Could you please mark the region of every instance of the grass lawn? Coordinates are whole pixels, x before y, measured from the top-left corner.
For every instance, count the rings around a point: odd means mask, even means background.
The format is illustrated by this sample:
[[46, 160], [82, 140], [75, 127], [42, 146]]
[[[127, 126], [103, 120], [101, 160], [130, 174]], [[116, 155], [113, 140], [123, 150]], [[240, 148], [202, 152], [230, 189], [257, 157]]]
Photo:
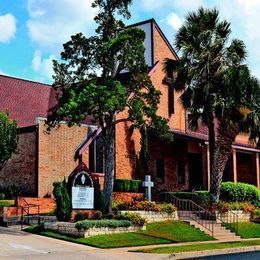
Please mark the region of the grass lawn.
[[[260, 223], [248, 222], [240, 222], [242, 223], [238, 223], [238, 231], [236, 233], [243, 238], [260, 238]], [[233, 229], [231, 226], [230, 229]]]
[[14, 204], [14, 200], [0, 200], [0, 207], [9, 206], [13, 206]]
[[160, 222], [147, 224], [147, 230], [134, 233], [126, 233], [106, 235], [100, 235], [94, 236], [87, 238], [78, 238], [59, 234], [54, 232], [42, 230], [42, 229], [36, 226], [25, 229], [26, 231], [42, 235], [64, 240], [97, 247], [102, 248], [128, 247], [133, 246], [139, 246], [159, 244], [174, 243], [192, 241], [197, 241], [214, 240], [211, 237], [181, 221], [169, 221], [165, 222]]
[[168, 221], [166, 222], [158, 222], [147, 224], [147, 230], [142, 232], [144, 233], [155, 237], [161, 237], [169, 240], [172, 242], [182, 242], [201, 241], [214, 240], [212, 237], [182, 221]]
[[189, 252], [207, 250], [219, 249], [232, 248], [236, 248], [243, 247], [260, 245], [260, 240], [249, 240], [247, 241], [232, 242], [212, 243], [205, 243], [193, 245], [177, 246], [150, 248], [148, 248], [140, 250], [133, 250], [132, 252], [153, 253], [164, 254], [168, 254], [185, 252]]

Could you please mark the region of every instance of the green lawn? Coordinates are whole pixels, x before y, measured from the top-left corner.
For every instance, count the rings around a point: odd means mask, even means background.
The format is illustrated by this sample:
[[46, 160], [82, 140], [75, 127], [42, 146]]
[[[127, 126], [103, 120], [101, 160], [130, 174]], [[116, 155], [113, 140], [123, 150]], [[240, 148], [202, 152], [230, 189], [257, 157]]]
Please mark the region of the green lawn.
[[147, 228], [146, 231], [142, 231], [146, 234], [156, 237], [161, 237], [167, 239], [168, 239], [173, 242], [185, 242], [198, 241], [202, 241], [213, 240], [212, 236], [207, 235], [203, 232], [198, 229], [195, 228], [184, 222], [180, 221], [168, 221], [166, 222], [158, 222], [147, 224]]
[[128, 247], [133, 246], [139, 246], [159, 244], [174, 243], [192, 241], [200, 241], [213, 240], [210, 236], [206, 235], [202, 232], [187, 224], [180, 221], [170, 221], [166, 222], [160, 222], [147, 224], [147, 229], [148, 230], [134, 233], [126, 233], [106, 235], [102, 235], [94, 236], [87, 238], [78, 238], [60, 234], [53, 232], [43, 230], [38, 227], [30, 227], [25, 230], [26, 231], [42, 235], [64, 240], [97, 247], [102, 248]]
[[189, 245], [181, 246], [158, 247], [156, 248], [148, 248], [140, 250], [133, 250], [132, 252], [152, 253], [165, 254], [169, 254], [185, 252], [189, 252], [207, 250], [219, 249], [232, 248], [238, 248], [243, 247], [260, 245], [260, 240], [250, 240], [246, 241], [232, 242], [212, 243], [206, 243]]
[[[248, 222], [247, 222], [238, 223], [238, 231], [236, 233], [243, 238], [260, 238], [260, 223]], [[232, 229], [232, 227], [229, 228]]]
[[13, 206], [14, 204], [14, 200], [0, 200], [0, 207], [9, 206]]

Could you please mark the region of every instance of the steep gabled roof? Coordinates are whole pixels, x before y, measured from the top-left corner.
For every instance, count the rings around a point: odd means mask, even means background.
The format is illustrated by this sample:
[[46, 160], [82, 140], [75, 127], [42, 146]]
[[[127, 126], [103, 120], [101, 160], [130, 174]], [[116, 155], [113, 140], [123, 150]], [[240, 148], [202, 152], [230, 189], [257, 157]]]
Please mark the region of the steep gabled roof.
[[7, 111], [11, 119], [15, 119], [17, 121], [18, 127], [24, 127], [31, 126], [36, 124], [36, 117], [46, 117], [49, 107], [54, 103], [51, 86], [47, 84], [17, 78], [3, 75], [0, 75], [0, 111]]

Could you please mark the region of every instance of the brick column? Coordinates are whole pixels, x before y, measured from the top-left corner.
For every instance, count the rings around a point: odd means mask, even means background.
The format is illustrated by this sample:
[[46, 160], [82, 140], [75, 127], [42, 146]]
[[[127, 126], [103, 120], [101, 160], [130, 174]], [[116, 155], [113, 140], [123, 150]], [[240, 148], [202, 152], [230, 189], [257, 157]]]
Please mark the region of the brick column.
[[256, 156], [256, 171], [257, 183], [257, 187], [260, 188], [260, 171], [259, 158], [259, 154], [257, 151]]
[[210, 153], [209, 146], [207, 143], [207, 180], [208, 192], [210, 189]]
[[236, 184], [237, 180], [237, 162], [236, 151], [237, 150], [233, 149], [233, 180]]

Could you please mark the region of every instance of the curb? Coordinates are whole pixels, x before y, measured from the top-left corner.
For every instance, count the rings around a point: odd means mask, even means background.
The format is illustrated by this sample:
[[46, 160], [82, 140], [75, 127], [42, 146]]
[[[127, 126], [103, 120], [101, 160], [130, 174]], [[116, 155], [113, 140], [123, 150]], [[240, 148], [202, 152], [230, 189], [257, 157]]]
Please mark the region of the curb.
[[188, 259], [200, 257], [211, 256], [223, 255], [227, 254], [238, 253], [250, 252], [255, 251], [260, 251], [260, 246], [250, 246], [246, 247], [237, 248], [217, 249], [216, 251], [216, 249], [200, 251], [195, 251], [180, 253], [169, 254], [169, 259]]

